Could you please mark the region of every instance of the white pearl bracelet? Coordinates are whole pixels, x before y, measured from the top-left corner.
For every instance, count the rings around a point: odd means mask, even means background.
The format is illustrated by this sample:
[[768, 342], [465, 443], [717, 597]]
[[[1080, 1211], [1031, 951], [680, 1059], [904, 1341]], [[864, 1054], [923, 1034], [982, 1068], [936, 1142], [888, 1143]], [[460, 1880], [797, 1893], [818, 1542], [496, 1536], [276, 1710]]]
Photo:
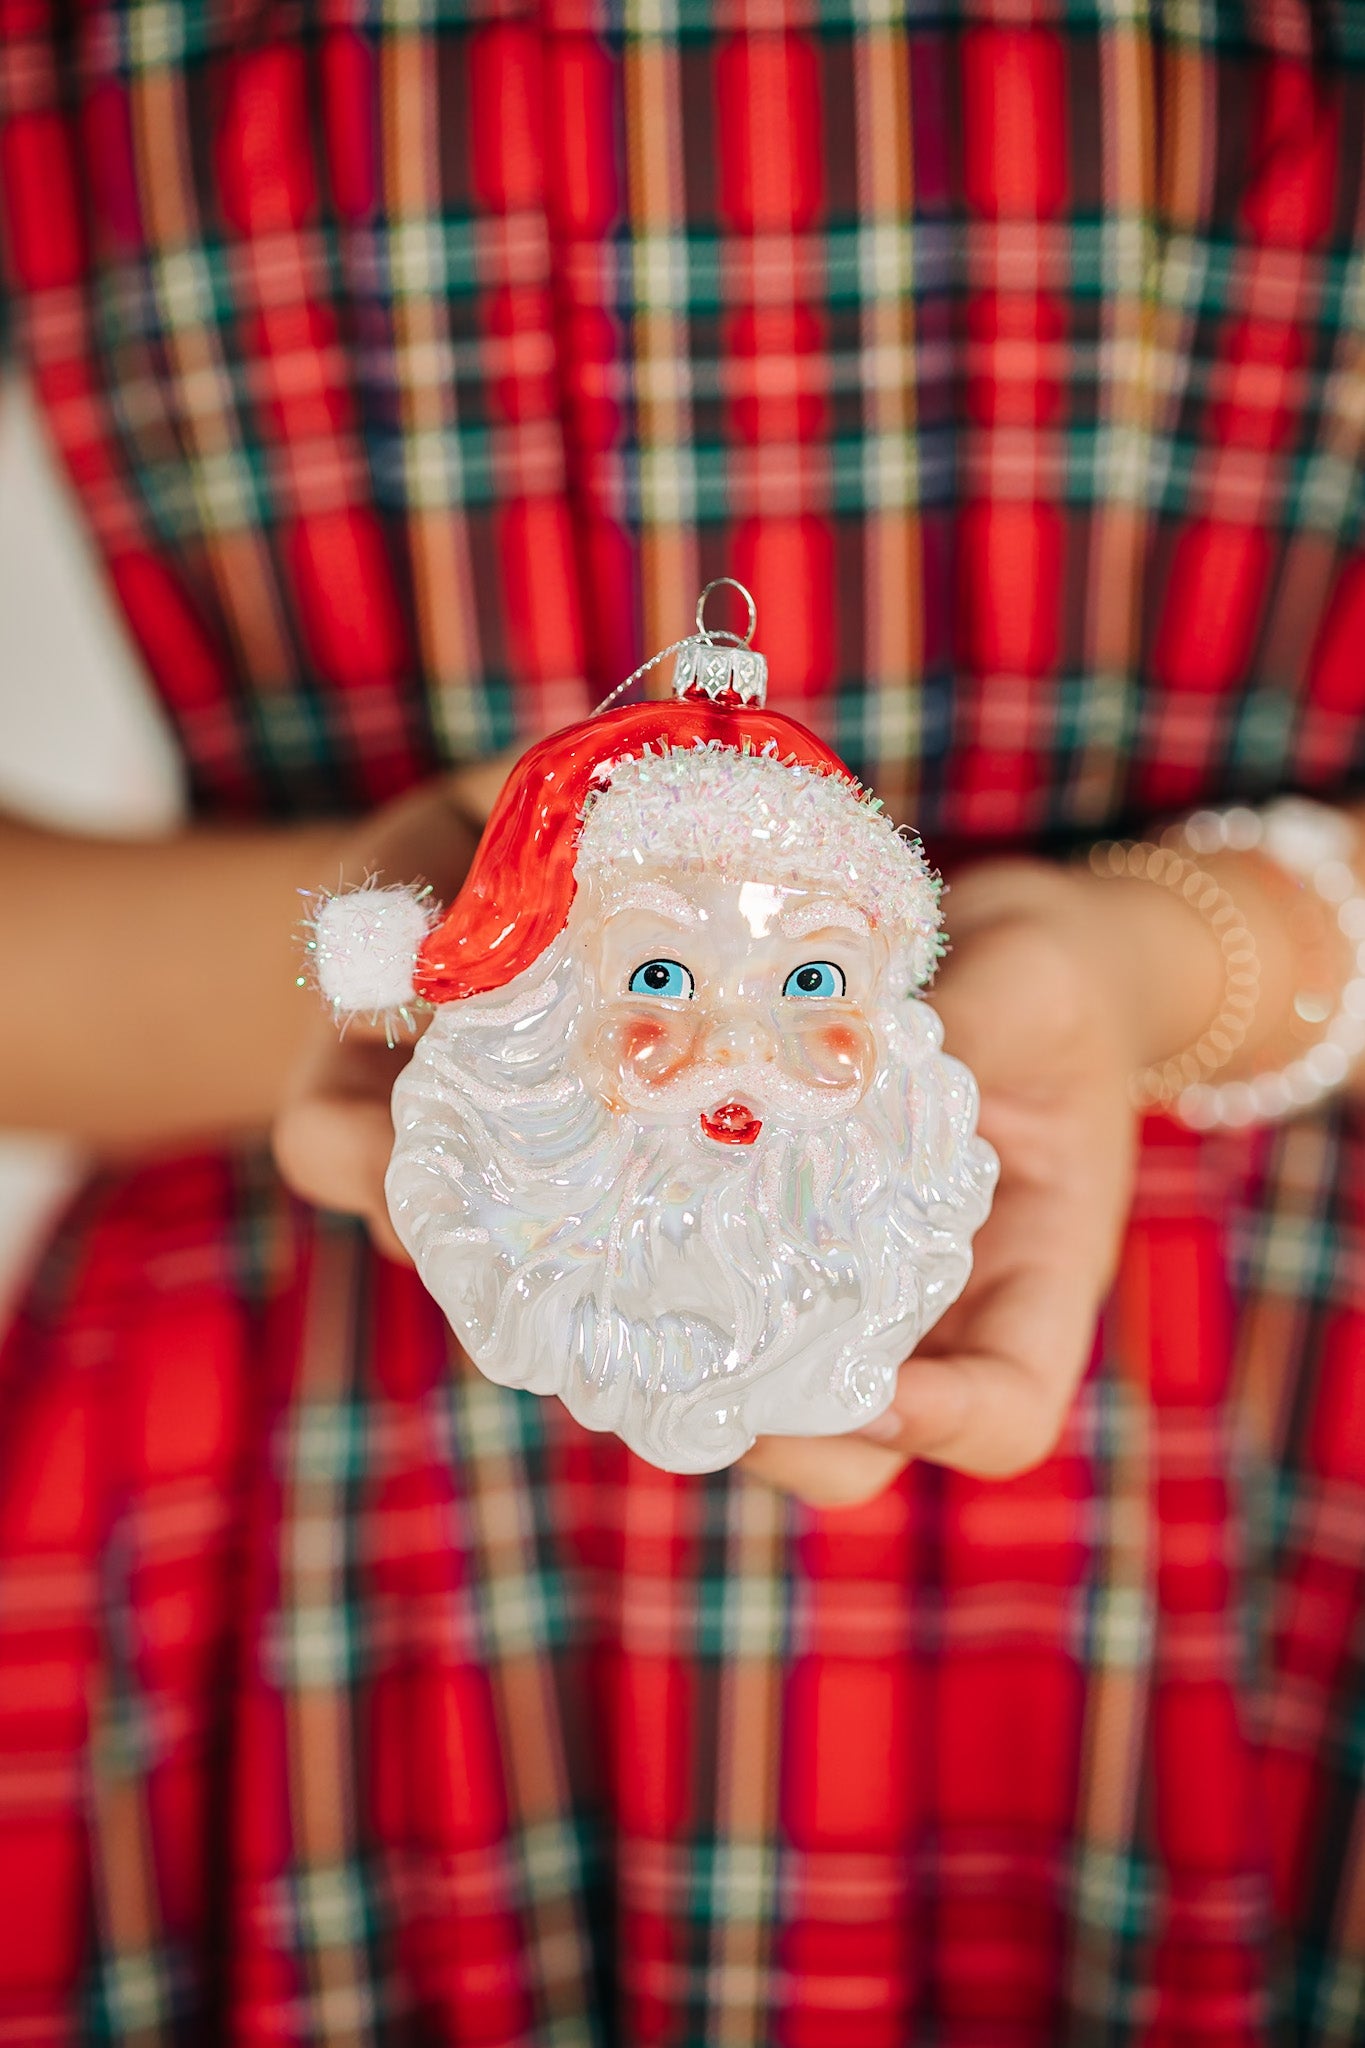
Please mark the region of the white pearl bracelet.
[[1342, 1086], [1365, 1047], [1365, 892], [1351, 864], [1358, 834], [1350, 820], [1338, 812], [1303, 798], [1284, 798], [1258, 811], [1238, 806], [1223, 812], [1198, 811], [1163, 839], [1163, 844], [1177, 844], [1204, 858], [1222, 851], [1257, 852], [1313, 890], [1330, 912], [1352, 950], [1354, 965], [1330, 1013], [1296, 998], [1300, 1015], [1323, 1023], [1322, 1035], [1310, 1049], [1281, 1068], [1246, 1080], [1193, 1082], [1176, 1096], [1170, 1107], [1183, 1122], [1198, 1130], [1276, 1122], [1308, 1109]]

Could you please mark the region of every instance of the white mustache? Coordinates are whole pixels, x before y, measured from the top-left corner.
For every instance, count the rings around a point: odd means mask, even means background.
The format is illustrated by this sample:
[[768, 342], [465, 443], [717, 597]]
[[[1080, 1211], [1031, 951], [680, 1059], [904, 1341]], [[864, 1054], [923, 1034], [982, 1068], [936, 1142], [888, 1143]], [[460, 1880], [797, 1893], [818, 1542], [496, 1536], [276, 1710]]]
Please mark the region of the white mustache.
[[852, 1108], [862, 1093], [857, 1085], [841, 1088], [812, 1088], [773, 1065], [703, 1063], [671, 1083], [658, 1087], [640, 1087], [632, 1078], [622, 1074], [619, 1085], [629, 1107], [647, 1121], [661, 1110], [707, 1112], [729, 1103], [741, 1104], [761, 1117], [771, 1111], [824, 1122]]

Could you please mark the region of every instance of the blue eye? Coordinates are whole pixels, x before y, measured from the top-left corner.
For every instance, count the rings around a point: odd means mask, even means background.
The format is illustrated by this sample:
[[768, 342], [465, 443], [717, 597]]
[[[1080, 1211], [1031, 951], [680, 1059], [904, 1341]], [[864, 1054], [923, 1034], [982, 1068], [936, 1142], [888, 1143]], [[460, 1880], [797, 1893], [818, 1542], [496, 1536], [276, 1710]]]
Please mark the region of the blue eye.
[[825, 998], [843, 996], [846, 988], [846, 980], [842, 969], [830, 961], [807, 962], [793, 970], [786, 980], [783, 990], [784, 997]]
[[666, 959], [652, 959], [640, 965], [632, 974], [628, 984], [628, 992], [655, 996], [686, 999], [694, 995], [694, 979], [690, 971], [681, 963]]

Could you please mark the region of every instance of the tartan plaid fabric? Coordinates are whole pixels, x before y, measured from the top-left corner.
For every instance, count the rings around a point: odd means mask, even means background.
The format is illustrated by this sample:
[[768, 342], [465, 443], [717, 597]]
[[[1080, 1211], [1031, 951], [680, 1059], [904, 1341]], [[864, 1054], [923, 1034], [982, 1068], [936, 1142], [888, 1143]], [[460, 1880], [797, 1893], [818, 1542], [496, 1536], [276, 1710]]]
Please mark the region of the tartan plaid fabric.
[[[510, 0], [365, 8], [0, 0], [0, 203], [8, 323], [184, 748], [202, 813], [290, 816], [376, 802], [432, 767], [565, 720], [686, 623], [700, 582], [727, 570], [754, 588], [778, 703], [809, 719], [934, 839], [1046, 841], [1200, 800], [1354, 786], [1362, 764], [1365, 7], [1280, 0], [908, 5], [888, 0]], [[0, 2042], [782, 2043], [782, 2048], [1356, 2042], [1365, 2036], [1365, 1744], [1359, 1670], [1365, 1549], [1365, 1157], [1359, 1125], [1336, 1112], [1270, 1136], [1197, 1142], [1154, 1120], [1122, 1271], [1068, 1435], [1040, 1471], [992, 1486], [924, 1467], [863, 1511], [797, 1512], [740, 1480], [674, 1480], [458, 1366], [433, 1305], [342, 1221], [300, 1214], [251, 1158], [177, 1159], [95, 1183], [63, 1226], [7, 1342], [0, 1387]]]

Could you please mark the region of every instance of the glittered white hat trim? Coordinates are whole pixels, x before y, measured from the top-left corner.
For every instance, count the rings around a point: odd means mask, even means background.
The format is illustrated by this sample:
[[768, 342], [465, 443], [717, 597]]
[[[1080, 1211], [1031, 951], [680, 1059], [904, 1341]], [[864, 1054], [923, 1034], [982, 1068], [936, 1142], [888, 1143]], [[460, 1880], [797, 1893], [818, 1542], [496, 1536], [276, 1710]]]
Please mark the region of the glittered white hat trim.
[[892, 825], [876, 800], [830, 773], [778, 758], [774, 745], [760, 754], [712, 742], [681, 749], [650, 750], [612, 765], [609, 786], [589, 794], [575, 864], [579, 875], [630, 865], [695, 866], [753, 879], [827, 888], [858, 905], [887, 939], [915, 985], [929, 979], [941, 951], [939, 885], [917, 840]]

